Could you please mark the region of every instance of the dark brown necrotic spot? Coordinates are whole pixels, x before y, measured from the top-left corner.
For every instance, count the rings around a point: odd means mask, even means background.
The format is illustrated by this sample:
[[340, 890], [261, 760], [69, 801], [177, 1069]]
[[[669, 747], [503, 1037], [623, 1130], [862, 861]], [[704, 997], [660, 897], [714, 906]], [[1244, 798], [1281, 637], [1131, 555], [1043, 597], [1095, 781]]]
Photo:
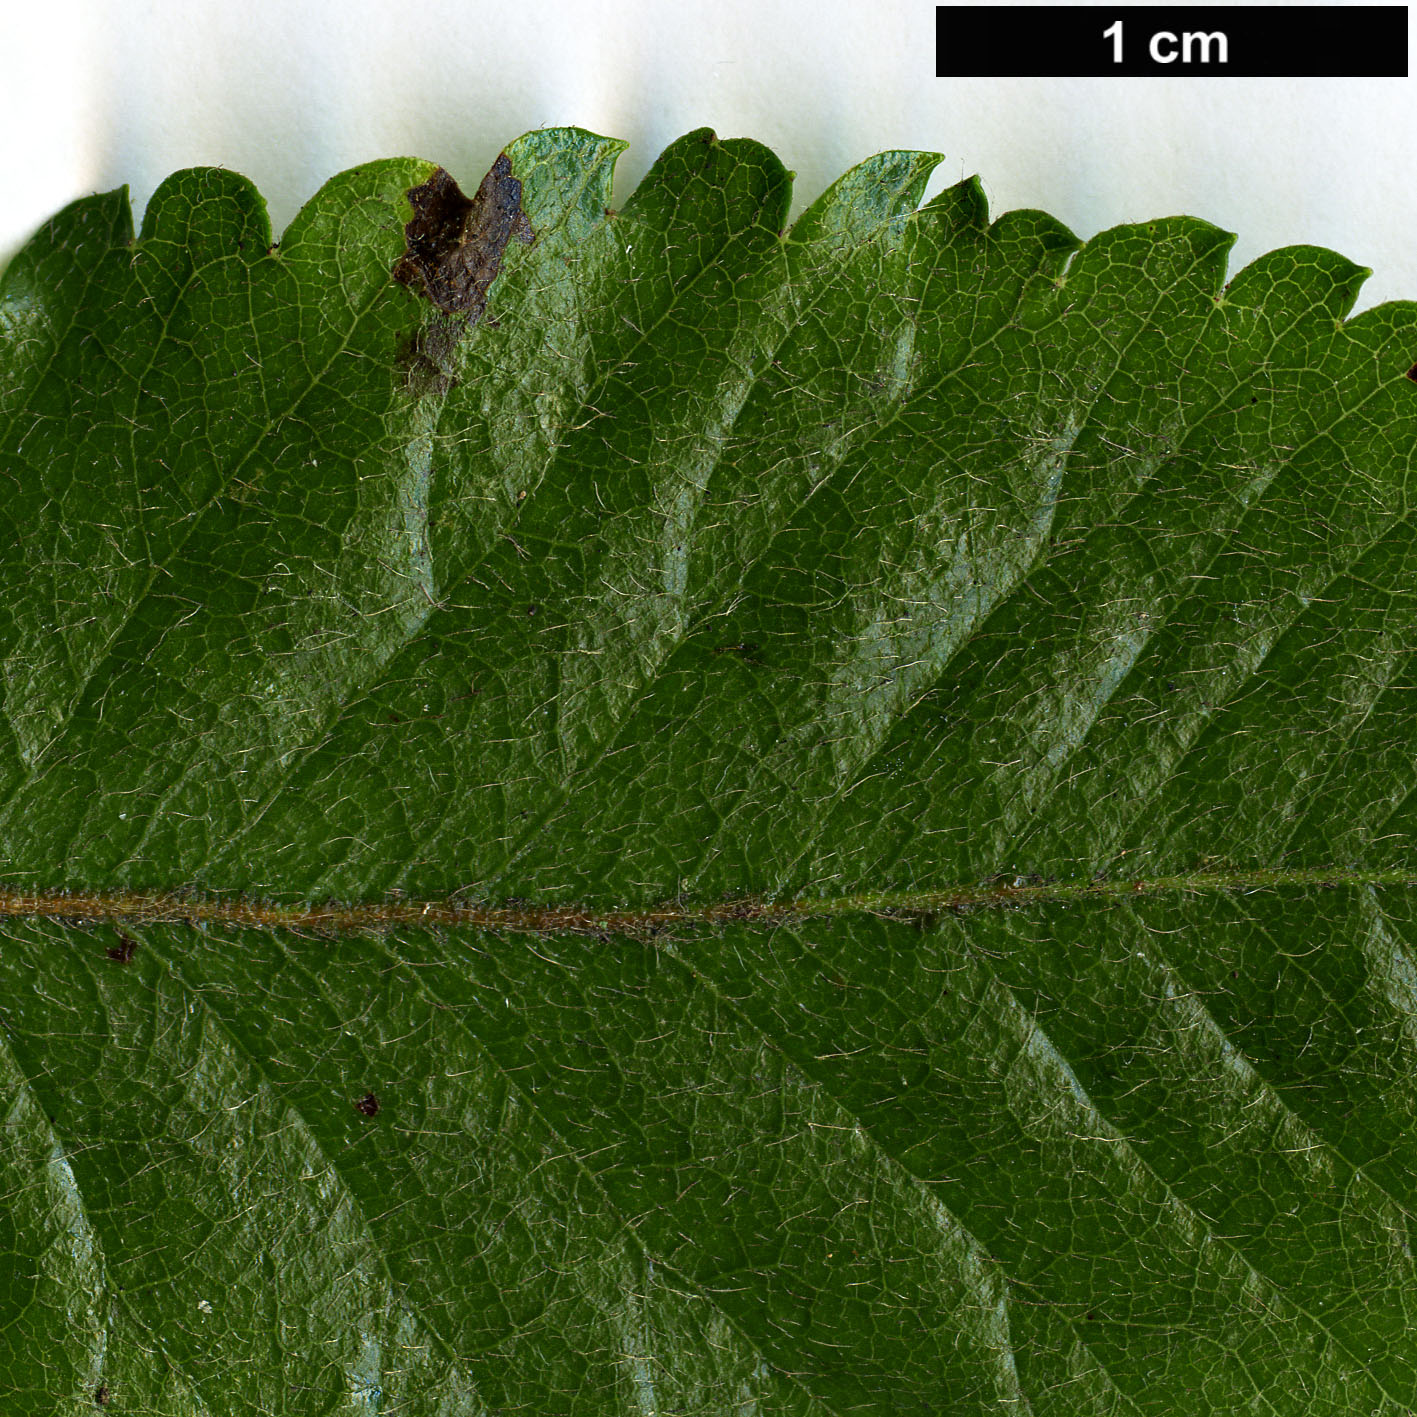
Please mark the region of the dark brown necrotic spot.
[[439, 310], [476, 322], [484, 313], [488, 289], [497, 276], [507, 243], [514, 237], [529, 243], [535, 235], [521, 205], [522, 183], [513, 175], [510, 161], [503, 152], [470, 200], [447, 171], [438, 167], [425, 183], [406, 193], [415, 215], [405, 226], [406, 252], [393, 267], [393, 277], [423, 294]]
[[126, 934], [119, 931], [118, 943], [108, 948], [106, 954], [108, 958], [122, 964], [129, 964], [133, 960], [137, 947], [136, 941]]
[[368, 1092], [356, 1101], [354, 1106], [361, 1114], [367, 1117], [373, 1117], [379, 1112], [380, 1108], [379, 1100], [373, 1092]]
[[1406, 377], [1413, 382], [1417, 382], [1417, 364], [1414, 364], [1406, 373]]

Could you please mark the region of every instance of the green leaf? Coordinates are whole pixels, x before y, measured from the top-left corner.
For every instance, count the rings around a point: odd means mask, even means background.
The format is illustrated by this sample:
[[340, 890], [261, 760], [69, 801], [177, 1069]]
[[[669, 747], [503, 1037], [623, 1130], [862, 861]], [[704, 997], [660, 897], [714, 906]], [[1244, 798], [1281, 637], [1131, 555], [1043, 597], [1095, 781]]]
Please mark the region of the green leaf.
[[1187, 217], [1116, 229], [1085, 243], [1034, 211], [990, 221], [972, 180], [917, 208], [933, 156], [888, 152], [851, 171], [786, 231], [790, 177], [761, 145], [693, 133], [668, 149], [621, 211], [607, 208], [618, 143], [572, 129], [521, 138], [470, 200], [426, 162], [381, 161], [334, 178], [273, 248], [260, 196], [233, 173], [191, 169], [162, 185], [134, 242], [122, 191], [68, 207], [12, 262], [0, 291], [0, 1393], [5, 1413], [316, 1414], [1406, 1413], [1416, 1406], [1417, 992], [1414, 843], [1416, 307], [1390, 304], [1345, 321], [1364, 271], [1314, 247], [1276, 251], [1225, 282], [1228, 235]]

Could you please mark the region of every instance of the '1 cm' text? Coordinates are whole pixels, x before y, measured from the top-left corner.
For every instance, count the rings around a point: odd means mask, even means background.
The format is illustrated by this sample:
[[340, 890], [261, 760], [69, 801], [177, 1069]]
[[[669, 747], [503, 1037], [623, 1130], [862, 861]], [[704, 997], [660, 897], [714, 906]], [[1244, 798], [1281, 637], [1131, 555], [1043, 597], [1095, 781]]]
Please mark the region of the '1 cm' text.
[[[1224, 64], [1228, 62], [1228, 39], [1224, 32], [1186, 32], [1179, 34], [1165, 29], [1149, 35], [1148, 53], [1153, 64], [1164, 65], [1179, 61], [1185, 64], [1199, 63], [1204, 64], [1213, 63]], [[1103, 32], [1103, 37], [1111, 40], [1113, 45], [1113, 62], [1119, 64], [1124, 62], [1123, 39], [1123, 21], [1117, 20]]]

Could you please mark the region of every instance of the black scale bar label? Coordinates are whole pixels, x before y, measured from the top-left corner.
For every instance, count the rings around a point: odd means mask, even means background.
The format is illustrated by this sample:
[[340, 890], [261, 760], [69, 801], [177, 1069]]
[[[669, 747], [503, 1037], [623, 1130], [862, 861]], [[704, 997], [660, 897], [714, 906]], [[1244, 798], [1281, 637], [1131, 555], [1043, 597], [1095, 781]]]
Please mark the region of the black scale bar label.
[[1408, 73], [1407, 6], [1341, 5], [1299, 6], [1123, 6], [1112, 8], [1073, 5], [1000, 7], [937, 5], [936, 72], [938, 77], [994, 77], [1219, 76], [1252, 77], [1406, 77]]

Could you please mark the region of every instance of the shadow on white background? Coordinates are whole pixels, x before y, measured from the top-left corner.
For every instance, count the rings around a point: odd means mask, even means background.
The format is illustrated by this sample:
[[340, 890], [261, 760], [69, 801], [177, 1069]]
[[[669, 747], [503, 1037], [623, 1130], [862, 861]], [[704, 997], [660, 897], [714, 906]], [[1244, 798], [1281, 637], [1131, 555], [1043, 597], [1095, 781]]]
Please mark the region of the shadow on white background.
[[679, 0], [531, 0], [494, 7], [449, 0], [250, 0], [238, 6], [216, 0], [53, 0], [25, 7], [11, 0], [0, 13], [0, 260], [58, 207], [89, 192], [130, 185], [137, 219], [156, 184], [175, 168], [206, 163], [244, 172], [265, 193], [277, 234], [314, 190], [337, 171], [374, 158], [408, 154], [436, 160], [473, 185], [504, 144], [532, 127], [572, 124], [631, 140], [616, 182], [621, 203], [665, 143], [700, 125], [766, 142], [797, 175], [796, 211], [851, 165], [884, 147], [922, 148], [946, 154], [929, 191], [978, 172], [996, 213], [1016, 207], [1044, 208], [1085, 238], [1110, 225], [1187, 211], [1239, 234], [1231, 270], [1276, 245], [1326, 244], [1374, 270], [1360, 305], [1417, 295], [1417, 192], [1411, 179], [1410, 137], [1417, 132], [1416, 80], [1258, 80], [1217, 78], [1056, 80], [944, 79], [934, 77], [934, 5], [896, 0]]

